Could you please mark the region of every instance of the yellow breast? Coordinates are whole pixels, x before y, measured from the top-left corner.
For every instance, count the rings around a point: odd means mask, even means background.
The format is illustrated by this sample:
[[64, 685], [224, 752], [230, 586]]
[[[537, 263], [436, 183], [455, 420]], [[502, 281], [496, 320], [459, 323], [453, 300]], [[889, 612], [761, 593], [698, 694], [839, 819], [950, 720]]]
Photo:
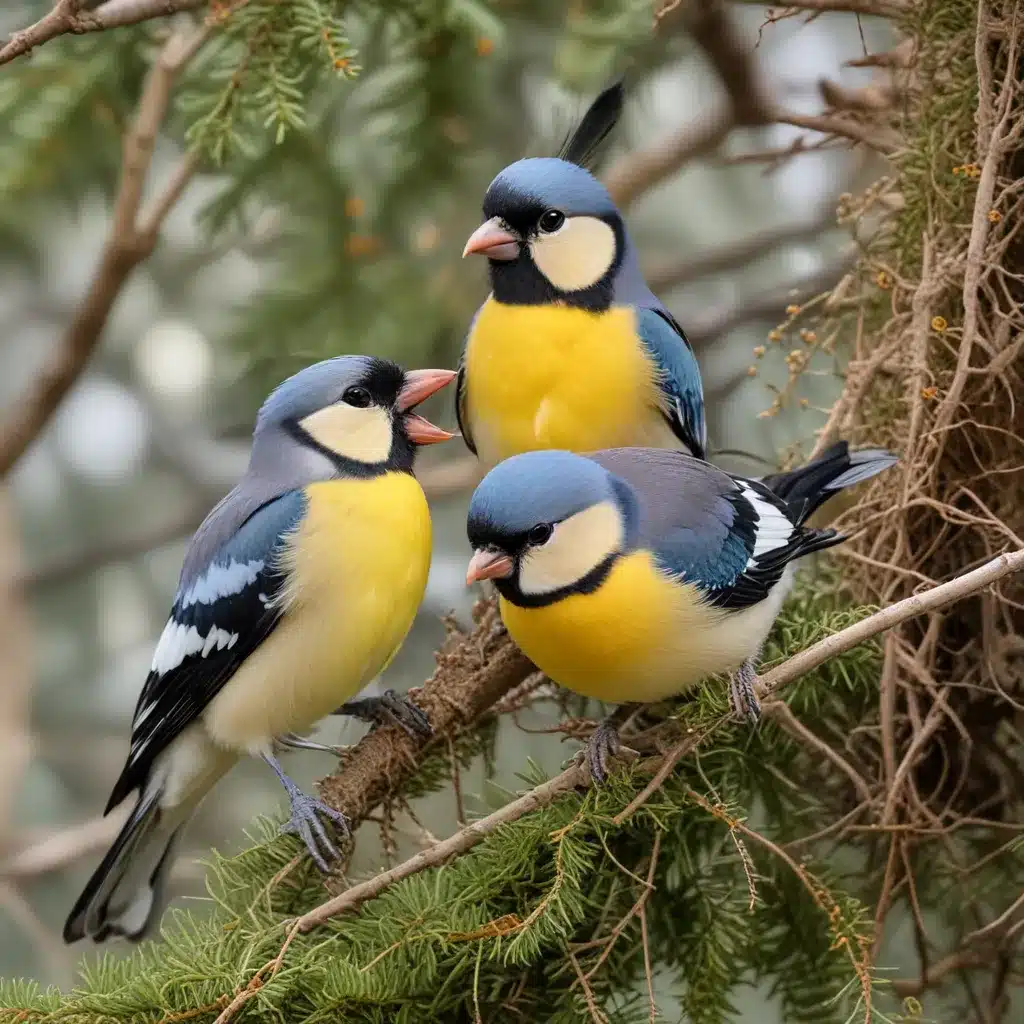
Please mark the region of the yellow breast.
[[519, 608], [502, 599], [501, 612], [509, 633], [531, 660], [557, 683], [591, 698], [609, 702], [656, 701], [684, 691], [706, 675], [734, 668], [757, 648], [764, 636], [738, 631], [721, 611], [703, 604], [695, 587], [671, 579], [657, 569], [647, 552], [635, 552], [618, 560], [604, 584], [591, 594], [576, 594], [540, 608]]
[[520, 306], [498, 303], [491, 296], [481, 308], [466, 345], [467, 418], [481, 461], [488, 466], [526, 450], [557, 448], [581, 451], [629, 445], [679, 447], [660, 414], [656, 370], [637, 338], [634, 311], [621, 306], [599, 314], [562, 306]]
[[391, 473], [369, 480], [344, 480], [313, 484], [307, 488], [308, 511], [289, 545], [286, 560], [291, 582], [283, 602], [287, 610], [273, 633], [246, 661], [204, 715], [208, 732], [229, 747], [258, 750], [272, 737], [288, 731], [305, 731], [365, 686], [384, 669], [399, 648], [411, 626], [425, 590], [431, 556], [431, 523], [426, 499], [417, 481], [406, 473]]

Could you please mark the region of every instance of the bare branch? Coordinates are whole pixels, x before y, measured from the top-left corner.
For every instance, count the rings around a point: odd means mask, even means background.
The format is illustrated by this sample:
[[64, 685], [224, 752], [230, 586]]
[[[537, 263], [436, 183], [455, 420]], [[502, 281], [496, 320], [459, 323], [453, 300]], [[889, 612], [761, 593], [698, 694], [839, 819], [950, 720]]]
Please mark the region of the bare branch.
[[624, 210], [638, 197], [675, 173], [686, 164], [717, 149], [733, 129], [732, 119], [720, 114], [688, 126], [649, 149], [630, 154], [612, 166], [605, 178], [605, 183], [616, 204]]
[[[410, 695], [427, 714], [438, 742], [466, 728], [486, 713], [497, 700], [535, 671], [533, 664], [515, 647], [502, 625], [495, 605], [478, 605], [478, 623], [470, 634], [453, 633], [437, 655], [437, 669], [423, 687], [410, 690]], [[394, 725], [375, 729], [344, 755], [336, 772], [319, 783], [325, 801], [345, 814], [351, 822], [360, 822], [386, 797], [397, 790], [415, 771], [423, 743]]]
[[[30, 592], [62, 585], [114, 563], [124, 562], [188, 536], [200, 525], [208, 509], [197, 504], [164, 521], [136, 532], [122, 533], [115, 538], [22, 572], [18, 579], [19, 585]], [[416, 474], [428, 499], [432, 501], [444, 500], [468, 490], [480, 479], [480, 466], [475, 457], [450, 459], [424, 468]]]
[[815, 239], [835, 223], [835, 214], [830, 208], [827, 215], [808, 223], [789, 224], [757, 233], [737, 242], [711, 251], [704, 255], [669, 266], [655, 269], [646, 274], [648, 284], [656, 293], [681, 286], [695, 280], [740, 268], [784, 246]]
[[559, 796], [585, 783], [590, 774], [584, 765], [576, 764], [565, 771], [489, 815], [463, 828], [448, 839], [420, 852], [401, 864], [349, 889], [299, 918], [298, 925], [300, 931], [307, 932], [332, 917], [358, 907], [396, 882], [415, 873], [440, 864], [470, 849], [500, 827], [549, 804]]
[[113, 841], [128, 816], [129, 807], [115, 808], [109, 815], [64, 828], [33, 843], [16, 850], [0, 863], [0, 879], [11, 879], [32, 878], [58, 870], [79, 859], [106, 848]]
[[183, 170], [175, 173], [166, 192], [154, 202], [153, 210], [144, 221], [144, 229], [139, 227], [139, 208], [157, 134], [165, 115], [175, 77], [206, 39], [208, 30], [192, 28], [172, 35], [153, 64], [143, 88], [134, 122], [125, 139], [120, 182], [115, 200], [111, 231], [87, 291], [58, 346], [31, 387], [0, 425], [0, 475], [8, 472], [38, 436], [82, 372], [99, 343], [112, 308], [132, 271], [152, 252], [161, 223], [196, 167], [190, 155], [185, 157]]
[[[796, 12], [801, 11], [821, 13], [851, 13], [865, 16], [894, 17], [906, 12], [910, 0], [787, 0], [781, 5], [782, 10]], [[743, 2], [758, 3], [758, 6], [764, 6], [761, 0], [743, 0]]]
[[982, 590], [1004, 577], [1024, 570], [1024, 549], [1000, 555], [976, 569], [930, 589], [906, 598], [831, 636], [806, 649], [760, 677], [757, 688], [760, 695], [770, 694], [781, 685], [801, 676], [841, 653], [907, 620], [941, 608]]
[[898, 146], [901, 138], [890, 130], [878, 128], [873, 132], [860, 123], [849, 118], [836, 115], [805, 115], [779, 109], [774, 117], [777, 122], [829, 135], [843, 137], [868, 146], [886, 155], [891, 154]]
[[131, 25], [204, 6], [209, 0], [110, 0], [91, 12], [81, 11], [85, 0], [59, 0], [49, 13], [31, 26], [14, 33], [0, 50], [0, 65], [10, 62], [21, 56], [28, 54], [35, 48], [59, 36], [107, 30]]
[[[832, 658], [909, 619], [962, 599], [983, 589], [1005, 576], [1024, 570], [1024, 549], [999, 556], [978, 569], [886, 608], [806, 649], [760, 677], [755, 689], [763, 697], [768, 697], [781, 686], [797, 679]], [[340, 913], [357, 908], [396, 882], [468, 851], [500, 827], [549, 804], [565, 793], [591, 784], [589, 773], [583, 763], [574, 765], [490, 815], [461, 829], [448, 839], [416, 854], [401, 864], [352, 887], [299, 918], [296, 925], [301, 932], [309, 931]], [[629, 817], [664, 780], [681, 757], [714, 731], [717, 726], [713, 725], [700, 735], [688, 736], [669, 753], [640, 762], [640, 770], [655, 773], [651, 783], [614, 821], [619, 823]], [[335, 782], [344, 781], [344, 776], [326, 781]]]

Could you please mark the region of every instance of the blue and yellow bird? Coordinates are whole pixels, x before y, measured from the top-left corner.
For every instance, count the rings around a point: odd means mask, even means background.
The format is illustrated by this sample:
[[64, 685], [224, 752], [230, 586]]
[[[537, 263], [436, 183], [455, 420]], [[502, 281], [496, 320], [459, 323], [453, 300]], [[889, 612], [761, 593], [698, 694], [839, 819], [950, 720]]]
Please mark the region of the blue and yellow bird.
[[[655, 702], [680, 693], [710, 674], [732, 672], [730, 696], [734, 712], [756, 721], [760, 711], [753, 685], [757, 658], [791, 584], [793, 560], [842, 542], [836, 530], [808, 528], [804, 523], [831, 495], [881, 472], [897, 460], [881, 449], [850, 452], [842, 441], [802, 468], [770, 477], [771, 483], [730, 475], [685, 454], [653, 449], [625, 448], [582, 455], [561, 451], [530, 452], [505, 460], [485, 476], [471, 499], [466, 530], [474, 551], [466, 581], [493, 580], [499, 590], [501, 615], [510, 635], [528, 657], [554, 681], [585, 696], [613, 703]], [[604, 779], [607, 758], [619, 748], [614, 714], [595, 733], [588, 746], [588, 760], [595, 778]]]
[[704, 459], [707, 445], [702, 383], [697, 361], [680, 325], [646, 285], [631, 241], [611, 195], [586, 167], [621, 114], [624, 87], [617, 83], [597, 98], [556, 158], [525, 158], [505, 168], [488, 187], [483, 204], [484, 223], [468, 238], [463, 255], [475, 253], [488, 258], [492, 293], [478, 311], [469, 330], [460, 367], [457, 398], [459, 425], [467, 444], [488, 468], [517, 453], [541, 449], [584, 451], [628, 445], [678, 449]]
[[261, 757], [279, 777], [291, 802], [287, 829], [298, 834], [321, 869], [337, 853], [320, 818], [344, 830], [344, 816], [301, 792], [284, 772], [274, 753], [277, 745], [306, 745], [299, 736], [335, 710], [373, 720], [391, 716], [407, 728], [430, 732], [424, 713], [392, 694], [344, 704], [387, 666], [411, 627], [426, 586], [431, 554], [431, 521], [426, 498], [412, 471], [417, 447], [453, 437], [413, 412], [415, 406], [453, 380], [453, 370], [409, 371], [382, 359], [350, 356], [327, 360], [299, 372], [270, 395], [257, 417], [249, 466], [241, 481], [210, 513], [189, 544], [170, 617], [160, 638], [135, 711], [129, 755], [107, 805], [107, 813], [135, 793], [131, 815], [72, 910], [63, 931], [65, 941], [142, 936], [162, 908], [162, 892], [177, 838], [202, 797], [243, 754]]

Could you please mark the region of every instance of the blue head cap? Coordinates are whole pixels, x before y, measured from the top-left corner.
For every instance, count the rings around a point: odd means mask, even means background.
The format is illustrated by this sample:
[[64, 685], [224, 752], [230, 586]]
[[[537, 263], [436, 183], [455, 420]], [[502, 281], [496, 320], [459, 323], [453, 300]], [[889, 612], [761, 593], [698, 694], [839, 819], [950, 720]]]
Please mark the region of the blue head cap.
[[388, 360], [362, 355], [347, 355], [324, 360], [305, 368], [284, 381], [266, 399], [258, 414], [255, 431], [257, 435], [269, 428], [291, 420], [299, 420], [339, 400], [348, 387], [365, 386], [377, 400], [386, 405], [395, 399], [404, 382], [404, 370]]
[[483, 210], [485, 218], [498, 216], [525, 234], [546, 209], [557, 209], [568, 216], [595, 216], [605, 218], [618, 217], [618, 211], [607, 189], [585, 168], [556, 157], [534, 157], [520, 160], [504, 168], [491, 183], [484, 197]]
[[544, 450], [524, 453], [505, 460], [489, 472], [475, 490], [470, 503], [466, 531], [473, 547], [496, 546], [500, 547], [517, 546], [535, 525], [557, 523], [590, 507], [618, 496], [613, 477], [602, 467], [585, 457], [561, 450]]

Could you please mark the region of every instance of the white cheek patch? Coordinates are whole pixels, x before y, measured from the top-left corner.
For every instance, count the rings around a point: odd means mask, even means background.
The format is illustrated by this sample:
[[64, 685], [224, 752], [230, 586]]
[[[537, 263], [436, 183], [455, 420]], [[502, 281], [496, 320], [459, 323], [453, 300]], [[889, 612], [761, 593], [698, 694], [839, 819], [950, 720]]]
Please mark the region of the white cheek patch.
[[390, 454], [393, 437], [393, 427], [388, 413], [378, 406], [358, 408], [340, 402], [319, 410], [301, 421], [300, 426], [318, 443], [339, 456], [368, 464], [385, 462]]
[[610, 555], [621, 550], [624, 538], [623, 524], [619, 510], [610, 502], [603, 502], [578, 513], [556, 525], [550, 539], [544, 546], [528, 549], [521, 562], [519, 576], [519, 587], [524, 594], [539, 595], [556, 591], [576, 583], [599, 565]]
[[567, 218], [559, 230], [551, 234], [540, 234], [530, 242], [530, 251], [534, 262], [540, 271], [555, 288], [563, 292], [579, 291], [597, 284], [605, 275], [614, 262], [616, 254], [616, 241], [613, 229], [603, 221], [594, 217], [579, 216]]
[[747, 568], [756, 563], [757, 559], [769, 552], [786, 546], [792, 538], [795, 527], [782, 511], [748, 487], [743, 487], [742, 492], [745, 498], [750, 502], [758, 516], [758, 522], [756, 528], [754, 549]]

